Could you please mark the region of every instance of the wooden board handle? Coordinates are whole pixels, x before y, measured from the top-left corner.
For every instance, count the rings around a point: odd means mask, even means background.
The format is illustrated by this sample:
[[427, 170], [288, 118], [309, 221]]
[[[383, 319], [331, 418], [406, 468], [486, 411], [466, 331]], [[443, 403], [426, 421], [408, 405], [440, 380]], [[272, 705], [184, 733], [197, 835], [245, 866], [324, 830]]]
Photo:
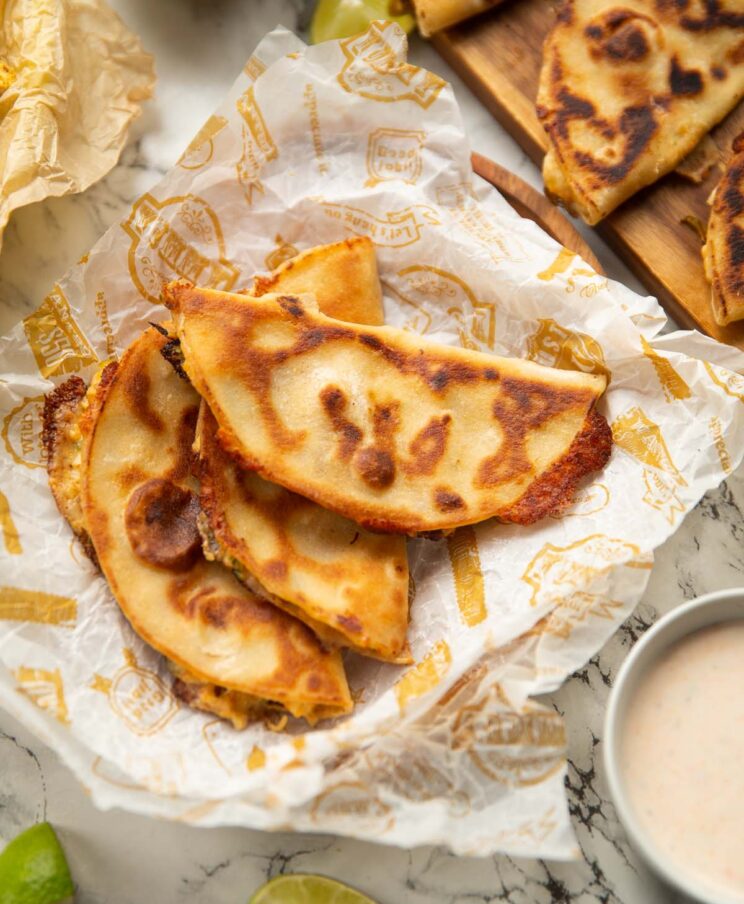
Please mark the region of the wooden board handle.
[[522, 179], [479, 153], [472, 153], [471, 158], [473, 171], [498, 189], [508, 203], [523, 217], [531, 219], [560, 244], [575, 252], [599, 274], [604, 274], [603, 268], [590, 248], [574, 227], [550, 201]]

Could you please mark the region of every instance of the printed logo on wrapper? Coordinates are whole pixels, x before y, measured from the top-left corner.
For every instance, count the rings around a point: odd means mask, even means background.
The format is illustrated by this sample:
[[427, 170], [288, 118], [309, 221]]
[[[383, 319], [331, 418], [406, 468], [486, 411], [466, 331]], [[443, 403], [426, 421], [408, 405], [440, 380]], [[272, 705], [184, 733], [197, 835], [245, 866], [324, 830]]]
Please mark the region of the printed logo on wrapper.
[[[91, 771], [96, 777], [115, 787], [137, 792], [149, 792], [173, 798], [178, 796], [177, 789], [186, 772], [181, 754], [176, 754], [166, 759], [144, 756], [137, 753], [125, 753], [122, 768], [97, 756], [92, 764]], [[137, 781], [131, 778], [131, 774], [141, 775], [142, 781]], [[185, 821], [183, 813], [177, 820]], [[216, 805], [216, 801], [209, 801], [211, 805]], [[196, 808], [188, 812], [195, 812]]]
[[434, 208], [427, 205], [417, 204], [398, 210], [390, 211], [382, 218], [356, 207], [324, 201], [319, 201], [325, 214], [342, 225], [350, 232], [356, 235], [368, 236], [376, 246], [401, 248], [419, 241], [423, 228], [441, 225], [441, 221]]
[[[535, 843], [541, 843], [554, 834], [559, 827], [559, 823], [556, 819], [556, 806], [550, 806], [539, 818], [523, 821], [514, 828], [509, 828], [494, 832], [491, 828], [483, 835], [475, 835], [473, 843], [462, 850], [463, 855], [471, 854], [475, 856], [481, 855], [485, 850], [514, 848], [515, 845], [523, 850], [528, 845]], [[577, 846], [572, 852], [572, 858], [581, 860], [581, 851]]]
[[324, 791], [315, 799], [310, 812], [311, 819], [319, 824], [336, 819], [351, 819], [356, 831], [363, 831], [371, 835], [381, 834], [391, 828], [394, 822], [390, 807], [379, 799], [365, 783], [345, 781], [340, 782]]
[[37, 310], [23, 320], [24, 331], [42, 377], [47, 378], [57, 375], [76, 372], [98, 360], [96, 354], [83, 332], [74, 319], [69, 302], [59, 286], [55, 286], [54, 290], [47, 296]]
[[582, 591], [578, 591], [561, 599], [557, 606], [544, 618], [539, 621], [527, 634], [532, 635], [538, 635], [547, 634], [561, 638], [568, 639], [576, 626], [585, 622], [592, 616], [612, 621], [622, 612], [624, 604], [620, 601], [607, 599], [603, 596]]
[[728, 475], [733, 471], [733, 465], [729, 451], [725, 441], [724, 431], [720, 419], [716, 416], [712, 416], [709, 421], [709, 427], [723, 472]]
[[263, 768], [266, 762], [266, 755], [262, 748], [256, 745], [255, 744], [246, 758], [246, 769], [250, 772], [256, 771]]
[[121, 225], [131, 239], [128, 259], [130, 275], [135, 286], [143, 297], [154, 304], [159, 304], [162, 286], [169, 281], [181, 277], [202, 286], [228, 291], [232, 290], [240, 271], [226, 257], [225, 243], [219, 219], [213, 209], [201, 198], [191, 195], [173, 197], [160, 201], [148, 193], [136, 200], [128, 220]]
[[329, 170], [321, 127], [317, 95], [312, 84], [306, 83], [303, 93], [303, 104], [308, 114], [311, 139], [319, 173], [324, 176]]
[[607, 367], [601, 345], [591, 336], [565, 328], [552, 319], [538, 319], [538, 329], [527, 340], [527, 357], [534, 362], [557, 369], [579, 371], [611, 377]]
[[405, 305], [414, 310], [402, 327], [424, 335], [438, 329], [451, 329], [454, 321], [456, 325], [461, 347], [479, 350], [484, 346], [492, 350], [495, 342], [496, 304], [478, 300], [470, 286], [455, 274], [435, 267], [423, 265], [414, 265], [398, 271], [396, 285], [384, 283]]
[[95, 674], [90, 684], [91, 688], [105, 695], [113, 711], [133, 733], [142, 736], [151, 735], [162, 729], [178, 710], [179, 705], [175, 697], [155, 672], [139, 666], [132, 650], [125, 648], [123, 653], [126, 664], [116, 672], [111, 679]]
[[484, 584], [475, 530], [472, 526], [459, 528], [446, 539], [453, 576], [458, 606], [463, 620], [468, 627], [473, 627], [486, 619], [487, 613]]
[[662, 513], [670, 524], [674, 524], [679, 516], [684, 514], [685, 509], [677, 494], [678, 489], [687, 486], [687, 482], [674, 464], [660, 427], [649, 418], [641, 408], [636, 406], [630, 409], [614, 421], [611, 426], [614, 443], [644, 465], [643, 478], [645, 489], [642, 501], [650, 507]]
[[535, 606], [579, 591], [583, 592], [595, 575], [618, 563], [625, 562], [640, 556], [640, 549], [634, 544], [598, 533], [583, 538], [565, 547], [556, 546], [550, 543], [545, 544], [529, 563], [521, 578], [532, 588], [530, 605]]
[[92, 763], [91, 770], [93, 774], [107, 783], [116, 787], [134, 791], [146, 791], [145, 786], [135, 782], [131, 779], [121, 770], [115, 765], [97, 756]]
[[33, 702], [38, 707], [48, 712], [59, 722], [67, 726], [70, 722], [65, 696], [62, 676], [59, 669], [50, 670], [39, 668], [22, 666], [12, 671], [19, 690]]
[[262, 73], [266, 71], [266, 66], [254, 53], [247, 61], [243, 68], [243, 71], [254, 83]]
[[397, 26], [391, 23], [373, 22], [365, 33], [340, 41], [339, 45], [344, 55], [345, 61], [337, 79], [344, 90], [370, 100], [382, 102], [410, 101], [426, 109], [432, 105], [446, 85], [445, 81], [432, 73], [405, 62], [400, 58], [405, 54], [406, 38]]
[[[476, 768], [490, 779], [508, 786], [529, 786], [542, 783], [565, 766], [565, 728], [560, 714], [548, 710], [527, 707], [519, 713], [503, 697], [503, 690], [496, 684], [486, 697], [477, 704], [464, 706], [457, 715], [452, 730], [452, 745], [455, 750], [465, 750]], [[512, 711], [503, 712], [495, 707], [510, 706]]]
[[[97, 756], [91, 767], [93, 774], [110, 785], [130, 791], [146, 791], [173, 798], [177, 797], [179, 784], [186, 775], [182, 754], [178, 753], [169, 756], [159, 757], [144, 756], [138, 753], [125, 753], [121, 768]], [[131, 778], [132, 774], [140, 777], [140, 781]]]
[[440, 640], [421, 661], [410, 668], [403, 677], [395, 686], [396, 695], [401, 713], [409, 701], [425, 694], [437, 686], [449, 670], [452, 660], [451, 652], [449, 646], [445, 640]]
[[9, 411], [3, 419], [2, 436], [4, 447], [14, 462], [28, 468], [44, 468], [46, 463], [46, 452], [42, 440], [44, 395], [32, 397], [24, 397], [19, 404]]
[[31, 590], [8, 586], [0, 586], [0, 620], [5, 620], [46, 624], [67, 628], [74, 628], [77, 618], [77, 604], [76, 599], [36, 590]]
[[690, 397], [692, 393], [686, 382], [674, 368], [669, 360], [656, 352], [642, 335], [640, 339], [645, 357], [652, 363], [663, 390], [666, 401], [670, 403], [676, 400], [682, 400]]
[[705, 369], [714, 384], [723, 389], [726, 394], [744, 403], [744, 377], [733, 371], [704, 362]]
[[369, 134], [366, 161], [368, 177], [364, 187], [372, 187], [384, 181], [402, 181], [407, 184], [415, 184], [421, 174], [423, 164], [421, 151], [427, 134], [419, 130], [407, 130], [391, 128], [379, 128]]
[[[23, 551], [19, 532], [14, 521], [9, 501], [5, 494], [0, 491], [0, 530], [2, 534], [3, 546], [7, 554], [12, 555], [21, 555]], [[2, 618], [2, 592], [3, 588], [0, 588], [0, 618]]]
[[116, 342], [113, 330], [111, 326], [108, 314], [108, 309], [104, 292], [100, 291], [96, 295], [94, 309], [104, 334], [106, 346], [106, 357], [111, 360], [116, 359]]
[[580, 284], [579, 295], [589, 298], [593, 297], [603, 290], [609, 287], [608, 280], [598, 274], [592, 269], [575, 253], [563, 247], [549, 267], [537, 274], [537, 278], [543, 281], [549, 282], [562, 275], [565, 280], [565, 292], [570, 294], [576, 291], [578, 283]]
[[470, 797], [463, 789], [458, 788], [453, 778], [444, 771], [440, 764], [434, 762], [426, 748], [419, 749], [409, 745], [405, 749], [392, 752], [372, 748], [363, 755], [368, 773], [375, 776], [376, 785], [384, 785], [393, 794], [415, 803], [422, 803], [437, 799], [445, 800], [452, 815], [459, 817], [465, 816], [471, 809]]
[[204, 124], [187, 147], [177, 162], [178, 166], [188, 170], [194, 170], [199, 169], [211, 161], [214, 153], [214, 139], [224, 128], [229, 122], [224, 116], [212, 115]]
[[593, 515], [606, 508], [610, 501], [611, 495], [609, 488], [601, 483], [595, 483], [590, 486], [580, 490], [576, 495], [571, 508], [559, 513], [554, 513], [549, 516], [555, 520], [571, 517], [580, 517]]
[[209, 751], [215, 761], [228, 775], [232, 774], [232, 770], [228, 767], [220, 756], [217, 748], [220, 737], [224, 731], [226, 723], [221, 719], [215, 719], [203, 725], [201, 731], [202, 736]]
[[461, 182], [436, 188], [437, 203], [447, 210], [453, 220], [472, 238], [486, 249], [494, 263], [506, 261], [518, 262], [526, 260], [525, 251], [519, 240], [488, 215], [474, 197], [471, 182]]
[[274, 239], [276, 248], [267, 255], [264, 262], [267, 269], [271, 271], [276, 269], [282, 264], [291, 259], [299, 254], [299, 250], [292, 244], [287, 242], [282, 238], [281, 234], [277, 234]]
[[243, 120], [243, 148], [241, 157], [236, 166], [238, 180], [243, 188], [248, 204], [252, 204], [255, 192], [263, 194], [264, 188], [259, 178], [264, 165], [278, 157], [278, 149], [267, 127], [262, 113], [255, 98], [254, 88], [252, 86], [237, 100], [237, 108]]

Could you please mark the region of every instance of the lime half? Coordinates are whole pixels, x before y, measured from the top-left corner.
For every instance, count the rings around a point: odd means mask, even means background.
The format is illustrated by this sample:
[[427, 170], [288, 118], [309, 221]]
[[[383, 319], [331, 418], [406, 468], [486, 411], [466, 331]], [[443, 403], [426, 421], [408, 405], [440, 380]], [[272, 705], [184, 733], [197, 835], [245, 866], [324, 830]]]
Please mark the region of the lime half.
[[415, 19], [411, 14], [394, 15], [390, 13], [390, 0], [319, 0], [312, 19], [310, 31], [311, 42], [315, 44], [328, 40], [350, 37], [366, 30], [371, 21], [379, 19], [389, 20], [397, 23], [409, 34], [415, 26]]
[[342, 883], [319, 875], [303, 874], [279, 875], [259, 888], [250, 899], [249, 904], [376, 904], [370, 898]]
[[74, 888], [65, 855], [54, 831], [48, 823], [41, 823], [30, 828], [19, 835], [7, 845], [0, 855], [0, 904], [54, 904], [73, 898]]

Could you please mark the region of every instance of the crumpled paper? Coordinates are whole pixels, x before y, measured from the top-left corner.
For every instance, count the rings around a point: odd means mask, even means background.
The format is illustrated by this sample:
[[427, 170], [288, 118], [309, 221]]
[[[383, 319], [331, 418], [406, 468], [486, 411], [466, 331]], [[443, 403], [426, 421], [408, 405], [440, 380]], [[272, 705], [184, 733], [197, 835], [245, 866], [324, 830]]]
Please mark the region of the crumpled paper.
[[141, 102], [151, 96], [155, 78], [152, 56], [143, 52], [139, 39], [129, 31], [119, 17], [101, 0], [8, 0], [3, 4], [0, 36], [0, 95], [0, 238], [13, 210], [44, 198], [82, 191], [109, 171], [118, 160], [130, 122], [139, 114]]
[[[514, 211], [470, 170], [469, 149], [452, 89], [436, 75], [405, 63], [406, 39], [398, 27], [376, 23], [360, 36], [309, 48], [283, 29], [263, 40], [217, 112], [207, 121], [171, 172], [130, 210], [1, 345], [0, 394], [0, 519], [3, 529], [0, 599], [0, 702], [59, 753], [90, 790], [94, 802], [194, 823], [332, 832], [408, 846], [443, 842], [459, 853], [562, 857], [578, 855], [564, 799], [565, 737], [561, 717], [529, 697], [554, 688], [600, 648], [644, 593], [656, 548], [676, 529], [699, 498], [739, 465], [744, 448], [744, 355], [691, 332], [660, 334], [667, 321], [657, 304], [607, 280]], [[570, 511], [530, 527], [485, 522], [438, 541], [411, 541], [413, 667], [403, 668], [346, 655], [350, 682], [362, 694], [353, 716], [311, 729], [297, 725], [283, 735], [255, 725], [239, 733], [223, 722], [178, 704], [162, 659], [137, 638], [58, 514], [46, 485], [39, 417], [43, 393], [74, 372], [88, 377], [103, 359], [118, 355], [149, 321], [167, 318], [157, 299], [161, 282], [181, 275], [203, 285], [238, 290], [300, 249], [354, 235], [369, 235], [376, 243], [387, 322], [448, 343], [535, 360], [548, 366], [606, 373], [612, 381], [600, 406], [614, 429], [615, 447], [607, 468], [586, 481]]]

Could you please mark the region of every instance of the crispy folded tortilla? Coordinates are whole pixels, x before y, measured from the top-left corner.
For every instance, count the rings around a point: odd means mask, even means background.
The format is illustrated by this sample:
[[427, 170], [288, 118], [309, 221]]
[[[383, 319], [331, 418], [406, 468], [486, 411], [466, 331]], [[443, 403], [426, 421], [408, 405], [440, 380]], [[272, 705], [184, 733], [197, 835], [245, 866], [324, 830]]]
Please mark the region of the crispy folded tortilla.
[[180, 280], [165, 287], [164, 299], [172, 311], [188, 375], [219, 422], [219, 440], [250, 469], [370, 529], [385, 532], [413, 534], [449, 529], [495, 517], [526, 524], [565, 508], [582, 476], [603, 466], [610, 454], [611, 436], [606, 420], [593, 408], [607, 385], [603, 376], [550, 369], [531, 363], [440, 345], [391, 327], [356, 327], [321, 315], [311, 297], [271, 296], [256, 298], [197, 288]]
[[706, 276], [711, 285], [711, 302], [714, 318], [721, 326], [744, 318], [744, 134], [734, 142], [734, 153], [716, 189], [707, 230], [707, 240], [702, 250]]
[[542, 168], [548, 194], [590, 224], [598, 223], [627, 198], [672, 170], [695, 148], [706, 133], [726, 116], [744, 94], [744, 8], [739, 0], [712, 0], [708, 2], [675, 2], [668, 0], [563, 0], [554, 26], [545, 43], [536, 109], [551, 143]]
[[[199, 450], [202, 517], [200, 521], [206, 554], [226, 564], [248, 587], [304, 621], [329, 645], [350, 647], [361, 654], [396, 662], [410, 662], [406, 639], [408, 620], [408, 564], [404, 537], [374, 535], [347, 519], [238, 466], [216, 441], [217, 424], [203, 402], [196, 439]], [[290, 287], [313, 291], [321, 307], [339, 318], [374, 324], [382, 323], [381, 295], [373, 244], [366, 238], [356, 238], [307, 250], [275, 271], [271, 277], [257, 277], [254, 293], [260, 296], [271, 286], [289, 291]]]
[[405, 538], [372, 534], [351, 521], [238, 466], [217, 441], [217, 425], [206, 404], [202, 406], [197, 434], [200, 463], [201, 502], [206, 552], [232, 569], [247, 586], [308, 624], [321, 639], [333, 646], [345, 646], [372, 657], [402, 663], [411, 662], [406, 642], [408, 619], [408, 569]]
[[227, 569], [204, 558], [197, 526], [198, 504], [192, 472], [192, 447], [200, 399], [188, 382], [181, 379], [159, 353], [167, 339], [151, 328], [129, 347], [118, 366], [106, 370], [99, 386], [90, 426], [84, 429], [80, 468], [83, 523], [114, 596], [138, 635], [175, 664], [183, 684], [200, 690], [183, 698], [213, 712], [209, 697], [225, 698], [224, 689], [249, 697], [230, 707], [223, 698], [220, 705], [235, 724], [263, 717], [280, 705], [292, 714], [312, 722], [350, 711], [351, 701], [339, 653], [326, 651], [305, 625], [272, 606], [241, 585]]
[[67, 521], [91, 560], [97, 564], [95, 552], [89, 537], [82, 510], [80, 477], [85, 425], [90, 423], [90, 418], [85, 416], [93, 393], [79, 376], [73, 375], [48, 394], [44, 399], [42, 440], [45, 451], [49, 485], [60, 512]]
[[368, 237], [353, 237], [337, 243], [313, 247], [288, 260], [266, 277], [256, 276], [251, 295], [262, 296], [268, 293], [297, 295], [307, 293], [314, 294], [319, 307], [327, 316], [348, 322], [378, 324], [383, 324], [382, 294], [378, 275], [374, 245]]

